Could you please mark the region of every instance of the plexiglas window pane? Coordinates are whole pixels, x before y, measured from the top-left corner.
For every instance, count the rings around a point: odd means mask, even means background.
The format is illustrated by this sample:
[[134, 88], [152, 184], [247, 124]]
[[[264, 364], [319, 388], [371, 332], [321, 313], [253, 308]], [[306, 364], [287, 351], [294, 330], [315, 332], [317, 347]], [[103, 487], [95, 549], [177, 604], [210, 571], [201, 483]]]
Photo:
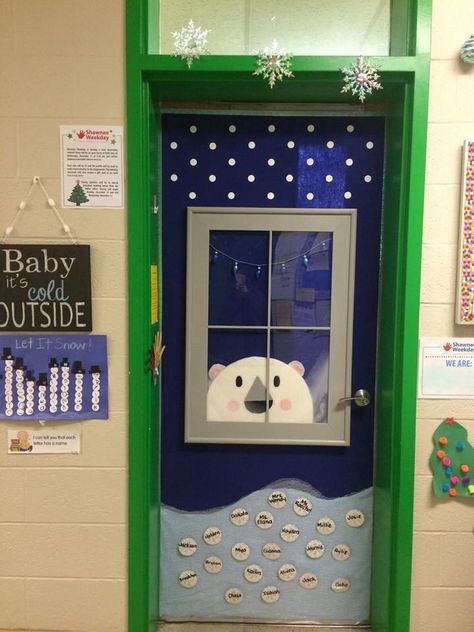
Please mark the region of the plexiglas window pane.
[[229, 54], [252, 55], [258, 50], [270, 45], [274, 39], [288, 52], [297, 55], [388, 55], [390, 31], [390, 0], [182, 0], [156, 0], [160, 5], [160, 54], [172, 54], [174, 47], [172, 32], [178, 31], [192, 19], [196, 25], [209, 30], [208, 43], [211, 54]]

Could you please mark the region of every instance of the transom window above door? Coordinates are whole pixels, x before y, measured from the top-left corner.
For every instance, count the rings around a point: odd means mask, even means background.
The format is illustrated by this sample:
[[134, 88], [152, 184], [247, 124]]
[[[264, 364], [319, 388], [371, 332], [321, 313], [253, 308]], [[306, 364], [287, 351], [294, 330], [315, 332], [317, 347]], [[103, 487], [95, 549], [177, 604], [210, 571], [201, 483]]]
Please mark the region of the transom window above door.
[[186, 440], [191, 442], [246, 443], [286, 443], [348, 445], [350, 408], [339, 401], [350, 391], [352, 336], [353, 287], [356, 211], [332, 209], [207, 208], [188, 208], [187, 353], [186, 358]]

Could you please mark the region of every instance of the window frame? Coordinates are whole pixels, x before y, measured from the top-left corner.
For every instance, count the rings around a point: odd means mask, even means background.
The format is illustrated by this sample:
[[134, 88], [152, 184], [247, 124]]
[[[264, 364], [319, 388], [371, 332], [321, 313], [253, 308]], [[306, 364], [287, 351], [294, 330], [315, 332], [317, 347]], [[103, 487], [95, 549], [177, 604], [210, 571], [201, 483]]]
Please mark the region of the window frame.
[[[186, 374], [185, 381], [185, 442], [190, 443], [227, 443], [348, 446], [350, 442], [350, 404], [339, 399], [351, 396], [352, 335], [357, 213], [356, 209], [272, 208], [263, 207], [188, 207], [187, 236]], [[209, 250], [211, 230], [244, 230], [256, 231], [304, 231], [333, 233], [333, 262], [331, 291], [330, 345], [328, 379], [328, 423], [259, 423], [231, 421], [207, 421], [208, 359], [208, 343]], [[276, 328], [268, 321], [265, 328], [267, 334]], [[315, 326], [304, 329], [321, 329]]]

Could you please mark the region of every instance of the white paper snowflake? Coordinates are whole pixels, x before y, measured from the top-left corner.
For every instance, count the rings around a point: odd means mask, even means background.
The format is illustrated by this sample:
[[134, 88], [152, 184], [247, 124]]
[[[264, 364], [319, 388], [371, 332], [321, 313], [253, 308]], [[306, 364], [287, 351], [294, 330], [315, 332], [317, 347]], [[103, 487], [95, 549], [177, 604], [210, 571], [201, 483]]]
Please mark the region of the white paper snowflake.
[[366, 95], [371, 95], [373, 91], [383, 89], [382, 85], [377, 81], [380, 77], [377, 72], [379, 68], [368, 61], [364, 60], [363, 56], [359, 56], [356, 61], [351, 67], [342, 69], [344, 85], [340, 93], [351, 92], [353, 96], [357, 96], [362, 103], [366, 99]]
[[198, 59], [201, 55], [210, 54], [207, 44], [207, 37], [211, 29], [203, 29], [199, 26], [195, 25], [191, 18], [187, 25], [183, 27], [180, 31], [173, 32], [172, 36], [174, 40], [174, 51], [173, 56], [178, 56], [186, 62], [189, 69], [194, 60]]
[[271, 47], [267, 47], [263, 50], [258, 50], [257, 68], [252, 75], [260, 75], [267, 80], [271, 89], [275, 85], [276, 81], [281, 81], [286, 77], [295, 77], [291, 70], [291, 64], [292, 54], [286, 53], [278, 47], [277, 41], [273, 40]]

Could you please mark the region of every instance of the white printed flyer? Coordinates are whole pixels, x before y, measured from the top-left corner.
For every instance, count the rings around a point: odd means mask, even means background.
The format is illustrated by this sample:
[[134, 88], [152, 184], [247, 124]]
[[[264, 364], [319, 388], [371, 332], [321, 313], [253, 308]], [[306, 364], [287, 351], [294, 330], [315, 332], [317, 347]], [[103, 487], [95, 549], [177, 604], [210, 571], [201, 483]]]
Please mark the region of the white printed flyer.
[[123, 133], [123, 126], [95, 125], [65, 125], [60, 127], [61, 169], [61, 199], [63, 208], [123, 208], [124, 204]]
[[421, 338], [419, 345], [418, 388], [418, 398], [444, 399], [474, 399], [474, 338]]

